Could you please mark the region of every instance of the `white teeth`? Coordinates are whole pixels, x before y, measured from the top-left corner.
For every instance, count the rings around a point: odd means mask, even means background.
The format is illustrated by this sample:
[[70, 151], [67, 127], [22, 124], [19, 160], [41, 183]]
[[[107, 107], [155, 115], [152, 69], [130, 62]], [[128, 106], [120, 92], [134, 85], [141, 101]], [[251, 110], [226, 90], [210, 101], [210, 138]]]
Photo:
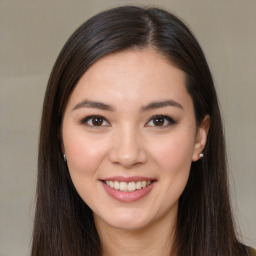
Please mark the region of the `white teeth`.
[[127, 191], [127, 183], [125, 182], [120, 182], [120, 191]]
[[136, 189], [141, 189], [142, 185], [141, 187], [141, 181], [137, 181], [139, 182], [136, 182]]
[[105, 184], [110, 187], [116, 189], [114, 190], [119, 190], [125, 192], [132, 192], [136, 190], [138, 190], [144, 188], [152, 183], [152, 181], [142, 181], [132, 182], [134, 181], [127, 183], [128, 182], [111, 181], [105, 181]]
[[114, 181], [114, 189], [119, 190], [120, 186], [119, 187], [119, 182], [118, 181]]
[[129, 182], [128, 185], [128, 190], [129, 192], [137, 190], [136, 189], [135, 182]]

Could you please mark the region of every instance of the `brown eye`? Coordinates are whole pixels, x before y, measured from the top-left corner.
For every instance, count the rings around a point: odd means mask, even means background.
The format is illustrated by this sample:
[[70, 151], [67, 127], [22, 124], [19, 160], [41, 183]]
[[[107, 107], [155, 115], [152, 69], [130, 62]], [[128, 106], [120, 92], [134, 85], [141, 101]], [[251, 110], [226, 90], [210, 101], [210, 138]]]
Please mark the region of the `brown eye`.
[[88, 116], [81, 120], [81, 124], [88, 126], [94, 127], [109, 126], [109, 123], [104, 117], [100, 116], [95, 115], [91, 116]]
[[156, 126], [163, 126], [165, 123], [165, 119], [162, 117], [157, 117], [152, 120], [155, 127]]
[[149, 127], [158, 127], [162, 128], [167, 127], [171, 125], [173, 125], [177, 123], [174, 119], [168, 116], [164, 115], [155, 115], [157, 116], [153, 116], [147, 123], [146, 126]]
[[104, 119], [101, 117], [93, 117], [91, 121], [93, 126], [101, 126], [103, 123]]

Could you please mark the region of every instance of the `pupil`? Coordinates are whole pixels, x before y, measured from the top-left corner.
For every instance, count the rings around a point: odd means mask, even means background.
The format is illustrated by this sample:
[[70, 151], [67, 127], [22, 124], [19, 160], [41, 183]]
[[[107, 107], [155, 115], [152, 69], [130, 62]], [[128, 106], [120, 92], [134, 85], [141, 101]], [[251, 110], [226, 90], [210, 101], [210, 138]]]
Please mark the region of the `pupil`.
[[103, 121], [103, 118], [99, 117], [94, 117], [92, 120], [92, 122], [94, 126], [98, 126], [102, 125]]
[[162, 126], [164, 123], [164, 119], [162, 118], [155, 118], [153, 122], [155, 126]]

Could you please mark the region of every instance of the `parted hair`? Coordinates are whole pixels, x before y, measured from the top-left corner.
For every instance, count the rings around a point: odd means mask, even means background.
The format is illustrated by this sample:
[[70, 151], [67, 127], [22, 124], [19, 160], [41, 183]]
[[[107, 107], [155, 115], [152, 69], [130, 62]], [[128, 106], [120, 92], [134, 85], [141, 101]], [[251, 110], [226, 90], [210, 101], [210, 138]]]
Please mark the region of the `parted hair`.
[[225, 147], [222, 124], [217, 97], [212, 77], [202, 49], [188, 27], [178, 18], [169, 12], [156, 8], [146, 8], [131, 6], [123, 6], [102, 12], [91, 18], [79, 27], [68, 40], [61, 51], [52, 70], [46, 91], [44, 100], [39, 143], [37, 196], [31, 256], [101, 256], [101, 243], [94, 224], [92, 211], [80, 197], [73, 186], [66, 163], [63, 161], [61, 132], [62, 118], [69, 98], [74, 88], [81, 77], [92, 65], [103, 56], [133, 48], [140, 49], [151, 47], [169, 59], [172, 64], [185, 72], [186, 78], [186, 89], [192, 98], [197, 126], [201, 123], [206, 115], [210, 115], [210, 125], [207, 142], [204, 151], [204, 158], [192, 164], [188, 182], [179, 200], [178, 212], [173, 251], [177, 256], [236, 256], [241, 255], [241, 246], [236, 236], [231, 210], [228, 186]]

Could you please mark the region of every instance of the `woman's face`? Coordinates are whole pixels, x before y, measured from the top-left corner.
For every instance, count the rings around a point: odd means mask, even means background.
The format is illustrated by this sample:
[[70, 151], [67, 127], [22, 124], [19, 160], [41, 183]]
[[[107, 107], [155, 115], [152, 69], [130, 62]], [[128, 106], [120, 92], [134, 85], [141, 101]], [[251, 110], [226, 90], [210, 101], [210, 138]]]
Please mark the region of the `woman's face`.
[[63, 151], [66, 155], [68, 166], [72, 180], [77, 191], [86, 204], [92, 209], [96, 223], [103, 223], [117, 228], [133, 230], [143, 228], [153, 223], [162, 222], [168, 223], [176, 218], [179, 198], [185, 187], [189, 176], [191, 162], [198, 160], [206, 139], [206, 130], [204, 126], [196, 127], [195, 117], [192, 100], [185, 87], [185, 74], [152, 49], [131, 50], [113, 54], [104, 57], [98, 61], [82, 76], [71, 95], [64, 114], [62, 134], [63, 138]]

